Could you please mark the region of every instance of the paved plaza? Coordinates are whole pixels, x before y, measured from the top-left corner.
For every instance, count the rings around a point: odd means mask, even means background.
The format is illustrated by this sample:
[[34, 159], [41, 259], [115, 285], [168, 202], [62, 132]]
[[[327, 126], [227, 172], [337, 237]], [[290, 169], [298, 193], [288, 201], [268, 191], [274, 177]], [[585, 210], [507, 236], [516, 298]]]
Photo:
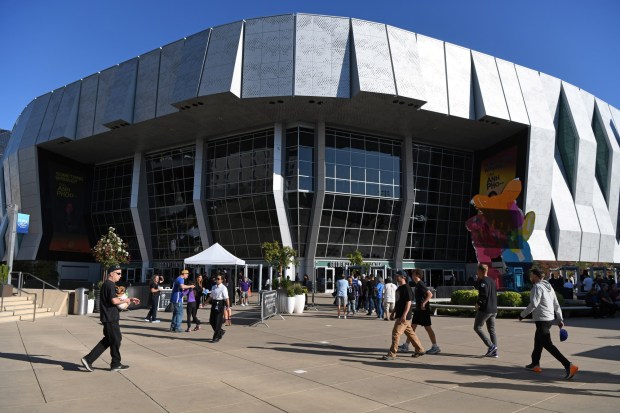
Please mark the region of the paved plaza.
[[[60, 317], [27, 322], [0, 324], [0, 412], [189, 412], [233, 411], [246, 413], [261, 412], [477, 412], [620, 412], [620, 319], [568, 318], [569, 341], [560, 344], [557, 338], [558, 328], [553, 328], [554, 340], [562, 352], [581, 369], [573, 381], [564, 381], [562, 367], [545, 352], [542, 361], [543, 373], [537, 374], [525, 370], [533, 343], [534, 323], [505, 319], [498, 320], [500, 358], [494, 359], [480, 357], [486, 350], [472, 328], [473, 318], [433, 317], [433, 324], [443, 353], [415, 359], [400, 353], [395, 361], [379, 361], [389, 346], [392, 323], [364, 316], [338, 320], [326, 296], [318, 310], [269, 320], [267, 325], [249, 326], [258, 313], [257, 307], [235, 307], [234, 322], [221, 342], [211, 343], [211, 330], [207, 322], [199, 332], [171, 334], [167, 330], [171, 313], [161, 313], [162, 323], [152, 324], [142, 321], [148, 310], [139, 309], [123, 313], [121, 322], [123, 337], [121, 351], [124, 363], [132, 368], [118, 373], [108, 371], [109, 352], [94, 363], [95, 372], [86, 372], [79, 361], [103, 336], [97, 315]], [[426, 332], [418, 330], [422, 343], [428, 348], [430, 344]], [[209, 310], [199, 310], [199, 317], [206, 322]]]

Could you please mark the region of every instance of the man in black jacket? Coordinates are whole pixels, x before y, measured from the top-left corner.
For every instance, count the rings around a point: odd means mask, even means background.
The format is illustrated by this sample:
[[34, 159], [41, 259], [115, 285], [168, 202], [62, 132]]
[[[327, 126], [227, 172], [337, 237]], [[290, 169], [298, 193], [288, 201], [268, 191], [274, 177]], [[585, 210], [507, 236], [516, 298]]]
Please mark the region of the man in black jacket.
[[[476, 303], [476, 308], [477, 312], [475, 317], [474, 330], [479, 336], [488, 348], [485, 356], [498, 358], [498, 353], [497, 340], [495, 332], [495, 320], [497, 312], [497, 294], [495, 281], [488, 277], [488, 266], [484, 264], [479, 264], [477, 270], [477, 278], [475, 286], [478, 291], [478, 299]], [[490, 336], [490, 340], [481, 329], [485, 322]]]

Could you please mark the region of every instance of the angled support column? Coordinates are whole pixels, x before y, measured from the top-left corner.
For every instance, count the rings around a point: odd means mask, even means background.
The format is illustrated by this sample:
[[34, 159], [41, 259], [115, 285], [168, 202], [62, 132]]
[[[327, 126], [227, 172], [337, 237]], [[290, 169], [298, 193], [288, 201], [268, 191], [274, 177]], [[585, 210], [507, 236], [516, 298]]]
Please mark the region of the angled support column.
[[[284, 179], [282, 170], [283, 168], [283, 160], [285, 144], [284, 143], [283, 123], [276, 123], [274, 126], [274, 147], [273, 170], [273, 193], [281, 236], [283, 246], [293, 247], [292, 241], [286, 208], [284, 202]], [[294, 280], [294, 270], [292, 274], [288, 274]]]
[[137, 152], [134, 156], [130, 209], [133, 221], [139, 249], [143, 260], [141, 280], [145, 282], [146, 273], [146, 269], [151, 266], [152, 258], [152, 245], [150, 225], [148, 196], [145, 159], [143, 153]]
[[325, 122], [318, 122], [315, 131], [315, 156], [315, 190], [309, 228], [308, 240], [306, 248], [306, 256], [304, 272], [308, 274], [313, 274], [312, 277], [314, 288], [316, 288], [316, 274], [314, 266], [316, 255], [320, 225], [325, 194]]
[[404, 196], [401, 208], [401, 213], [399, 223], [399, 227], [397, 239], [397, 243], [393, 259], [394, 259], [395, 268], [402, 269], [408, 233], [414, 205], [415, 195], [413, 171], [413, 159], [412, 138], [408, 135], [403, 141], [402, 145], [404, 156], [402, 156], [403, 168], [403, 190], [402, 192]]
[[196, 142], [193, 197], [193, 201], [201, 240], [202, 248], [206, 249], [212, 244], [211, 233], [209, 225], [206, 203], [205, 161], [206, 157], [206, 146], [203, 139], [199, 138]]

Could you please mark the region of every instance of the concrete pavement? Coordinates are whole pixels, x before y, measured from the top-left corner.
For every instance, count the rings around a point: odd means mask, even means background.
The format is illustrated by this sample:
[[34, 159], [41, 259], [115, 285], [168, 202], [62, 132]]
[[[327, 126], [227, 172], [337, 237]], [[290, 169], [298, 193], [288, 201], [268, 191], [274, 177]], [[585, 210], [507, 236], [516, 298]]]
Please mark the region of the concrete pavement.
[[[113, 411], [138, 412], [205, 412], [225, 410], [247, 412], [453, 412], [620, 412], [620, 319], [568, 318], [569, 341], [559, 344], [557, 327], [553, 329], [555, 345], [581, 369], [573, 381], [563, 381], [564, 370], [547, 352], [543, 353], [541, 374], [525, 371], [533, 343], [534, 326], [532, 322], [501, 319], [497, 321], [500, 355], [498, 359], [482, 358], [485, 348], [472, 329], [473, 318], [433, 317], [433, 325], [443, 353], [414, 359], [402, 353], [393, 361], [377, 360], [389, 347], [392, 323], [363, 315], [347, 319], [337, 319], [329, 297], [322, 297], [319, 310], [268, 320], [268, 325], [248, 326], [258, 315], [257, 307], [235, 307], [232, 325], [221, 342], [212, 344], [207, 310], [199, 310], [199, 316], [205, 323], [202, 331], [174, 334], [167, 332], [171, 313], [163, 313], [160, 325], [143, 322], [147, 310], [135, 310], [123, 313], [121, 324], [123, 339], [121, 350], [123, 361], [130, 369], [119, 373], [109, 372], [109, 352], [94, 363], [95, 372], [85, 372], [79, 360], [103, 337], [98, 315], [61, 317], [0, 325], [0, 412], [96, 412]], [[426, 332], [418, 330], [422, 343], [430, 347]]]

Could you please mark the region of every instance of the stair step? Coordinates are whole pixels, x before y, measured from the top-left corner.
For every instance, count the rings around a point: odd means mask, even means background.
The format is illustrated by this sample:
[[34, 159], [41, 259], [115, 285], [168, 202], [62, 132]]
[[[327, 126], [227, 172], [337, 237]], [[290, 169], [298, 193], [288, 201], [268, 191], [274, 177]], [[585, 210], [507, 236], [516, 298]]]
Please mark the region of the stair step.
[[[58, 313], [52, 312], [45, 312], [41, 313], [37, 312], [35, 319], [35, 321], [41, 318], [55, 317], [54, 316]], [[32, 315], [23, 315], [19, 317], [21, 317], [21, 320], [32, 320]]]
[[10, 315], [12, 316], [1, 316], [0, 319], [0, 323], [5, 323], [9, 322], [20, 321], [20, 317], [22, 316], [14, 316]]
[[4, 305], [3, 311], [13, 311], [25, 309], [31, 309], [33, 308], [33, 304], [31, 301], [30, 303], [20, 304], [16, 304]]
[[[28, 308], [30, 309], [13, 310], [13, 315], [23, 315], [32, 314], [32, 307]], [[37, 311], [37, 315], [41, 313], [46, 313], [50, 311], [52, 309], [48, 308], [37, 308], [36, 311]]]
[[12, 304], [17, 302], [26, 301], [32, 301], [33, 297], [26, 295], [22, 295], [24, 296], [14, 296], [4, 297], [3, 301], [6, 305], [7, 303]]

